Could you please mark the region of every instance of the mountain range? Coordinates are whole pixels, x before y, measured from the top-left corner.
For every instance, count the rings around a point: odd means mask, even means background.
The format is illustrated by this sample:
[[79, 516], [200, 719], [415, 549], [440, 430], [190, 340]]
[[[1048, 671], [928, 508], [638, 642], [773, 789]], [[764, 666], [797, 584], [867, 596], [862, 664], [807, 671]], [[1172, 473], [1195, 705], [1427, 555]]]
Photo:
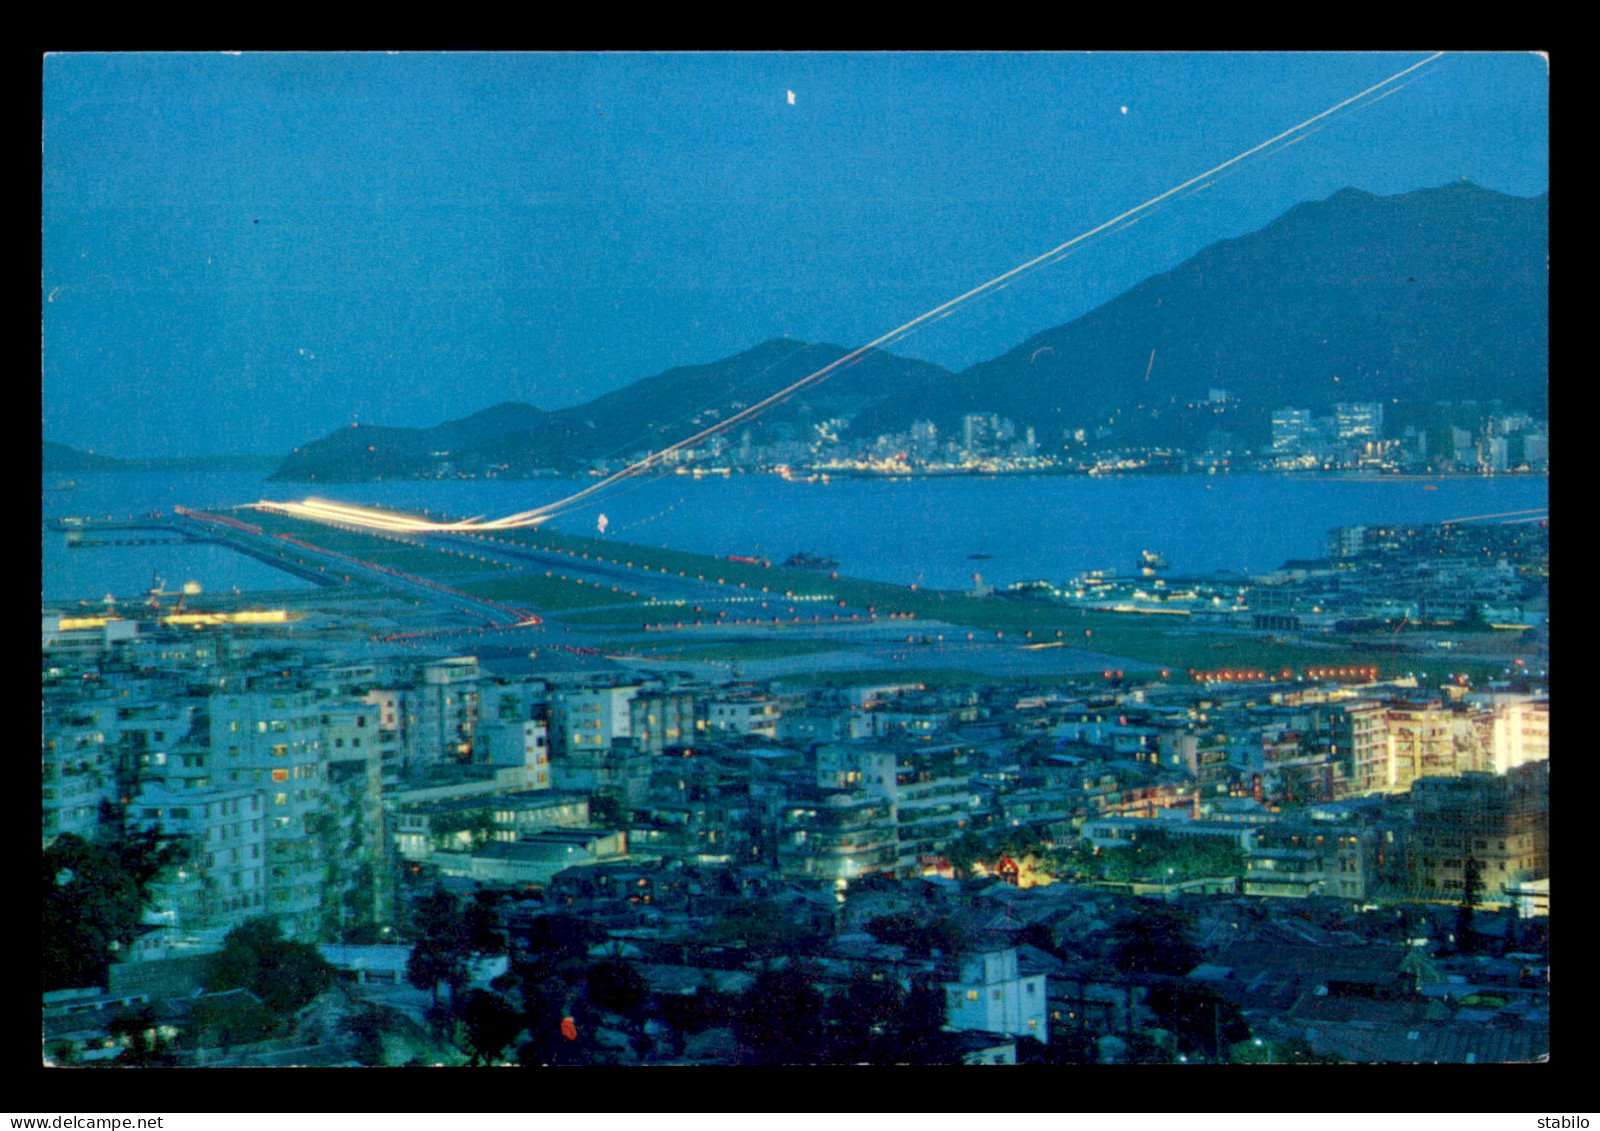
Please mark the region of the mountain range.
[[270, 456], [252, 455], [221, 455], [174, 457], [147, 459], [124, 459], [106, 456], [50, 441], [43, 441], [41, 445], [41, 472], [53, 474], [106, 471], [248, 471], [257, 472], [276, 468], [281, 461]]
[[[510, 402], [424, 430], [351, 425], [299, 448], [284, 461], [275, 478], [291, 480], [350, 480], [428, 474], [447, 462], [454, 471], [476, 474], [492, 467], [510, 475], [545, 469], [574, 470], [598, 460], [624, 458], [684, 439], [772, 395], [851, 352], [840, 346], [774, 339], [741, 353], [709, 364], [672, 369], [575, 407], [548, 413], [528, 405]], [[954, 376], [937, 365], [871, 350], [818, 384], [785, 399], [746, 424], [756, 442], [807, 435], [811, 425], [857, 414], [887, 396], [911, 396]]]
[[[849, 421], [843, 439], [862, 443], [930, 419], [943, 435], [958, 434], [963, 414], [995, 412], [1033, 430], [1045, 452], [1081, 431], [1105, 444], [1199, 446], [1222, 431], [1246, 447], [1266, 441], [1271, 410], [1290, 406], [1323, 412], [1340, 402], [1381, 402], [1389, 424], [1421, 423], [1439, 402], [1498, 402], [1503, 410], [1546, 414], [1548, 359], [1548, 195], [1517, 199], [1463, 182], [1386, 198], [1350, 188], [1296, 207], [1255, 233], [1217, 243], [1071, 322], [1040, 332], [1007, 352], [959, 372], [877, 350], [734, 429], [730, 440], [810, 439], [817, 423]], [[511, 402], [424, 430], [353, 425], [307, 444], [281, 462], [277, 479], [349, 480], [454, 473], [573, 471], [600, 459], [621, 459], [687, 438], [847, 354], [845, 347], [776, 339], [720, 361], [669, 370], [578, 406], [553, 412]]]

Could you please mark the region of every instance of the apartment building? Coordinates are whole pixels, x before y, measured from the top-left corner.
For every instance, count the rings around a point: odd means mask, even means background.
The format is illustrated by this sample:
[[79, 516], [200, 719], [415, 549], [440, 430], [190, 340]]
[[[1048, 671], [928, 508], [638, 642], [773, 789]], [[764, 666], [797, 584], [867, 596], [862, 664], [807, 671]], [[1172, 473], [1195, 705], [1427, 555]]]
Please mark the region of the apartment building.
[[220, 783], [258, 788], [266, 792], [267, 889], [264, 910], [279, 917], [286, 934], [302, 938], [318, 938], [322, 929], [323, 890], [337, 845], [328, 839], [329, 785], [321, 728], [322, 706], [313, 692], [288, 685], [212, 695], [209, 701], [209, 726], [215, 779]]
[[952, 972], [955, 976], [942, 982], [946, 1000], [947, 1026], [957, 1030], [1033, 1037], [1041, 1042], [1048, 1042], [1046, 975], [1023, 976], [1019, 971], [1017, 950], [1010, 947], [961, 956]]

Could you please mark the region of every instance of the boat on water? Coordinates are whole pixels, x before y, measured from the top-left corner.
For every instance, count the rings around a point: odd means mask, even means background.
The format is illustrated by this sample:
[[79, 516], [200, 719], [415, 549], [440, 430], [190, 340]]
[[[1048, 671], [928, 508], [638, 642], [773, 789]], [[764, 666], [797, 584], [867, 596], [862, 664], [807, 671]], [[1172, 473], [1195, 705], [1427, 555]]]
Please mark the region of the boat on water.
[[968, 560], [992, 560], [993, 556], [984, 551], [980, 551], [968, 555]]
[[832, 557], [804, 551], [797, 551], [784, 561], [783, 565], [787, 567], [814, 569], [833, 569], [839, 567], [839, 562]]

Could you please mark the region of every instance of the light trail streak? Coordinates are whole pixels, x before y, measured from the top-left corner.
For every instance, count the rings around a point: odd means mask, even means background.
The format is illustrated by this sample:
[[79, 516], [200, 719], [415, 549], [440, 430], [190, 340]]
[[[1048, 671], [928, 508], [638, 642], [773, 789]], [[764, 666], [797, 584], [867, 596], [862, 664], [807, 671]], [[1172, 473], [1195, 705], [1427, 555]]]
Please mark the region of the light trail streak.
[[1521, 516], [1535, 516], [1535, 518], [1523, 520], [1528, 521], [1537, 520], [1537, 516], [1544, 516], [1548, 514], [1548, 507], [1543, 507], [1507, 512], [1503, 512], [1458, 518], [1443, 521], [1438, 525], [1447, 525], [1478, 521], [1485, 521], [1495, 519], [1509, 519]]
[[454, 532], [513, 529], [538, 526], [573, 508], [616, 483], [643, 473], [677, 452], [751, 418], [862, 358], [867, 353], [902, 337], [922, 325], [945, 316], [975, 298], [1003, 288], [1022, 275], [1066, 253], [1071, 248], [1106, 230], [1130, 225], [1140, 213], [1299, 133], [1440, 58], [1445, 52], [1437, 52], [1329, 108], [1020, 265], [924, 313], [722, 421], [658, 451], [554, 503], [487, 522], [436, 523], [315, 500], [298, 503], [262, 503], [255, 506], [294, 515], [388, 530]]

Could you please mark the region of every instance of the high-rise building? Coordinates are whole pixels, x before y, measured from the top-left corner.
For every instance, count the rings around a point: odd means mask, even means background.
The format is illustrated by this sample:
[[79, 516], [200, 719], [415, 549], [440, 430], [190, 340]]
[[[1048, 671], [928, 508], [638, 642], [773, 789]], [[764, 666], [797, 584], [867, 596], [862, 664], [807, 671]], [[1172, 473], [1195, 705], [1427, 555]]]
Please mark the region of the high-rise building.
[[632, 700], [641, 692], [639, 684], [605, 688], [562, 689], [551, 696], [552, 782], [557, 789], [615, 797], [626, 807], [638, 807], [648, 799], [651, 755], [635, 748], [632, 738]]
[[152, 903], [170, 926], [181, 932], [229, 929], [266, 912], [267, 869], [266, 792], [249, 786], [215, 786], [199, 792], [175, 791], [152, 785], [127, 806], [126, 823], [129, 829], [157, 829], [167, 836], [184, 838], [189, 846], [189, 857], [158, 882]]
[[1272, 452], [1278, 455], [1298, 454], [1302, 449], [1306, 440], [1315, 428], [1313, 413], [1308, 409], [1282, 408], [1271, 412]]
[[1383, 405], [1375, 403], [1341, 403], [1334, 406], [1335, 433], [1339, 440], [1345, 442], [1371, 442], [1383, 439]]
[[1385, 789], [1388, 778], [1388, 748], [1385, 727], [1385, 705], [1374, 701], [1357, 701], [1341, 705], [1331, 713], [1330, 724], [1332, 756], [1344, 769], [1345, 790], [1348, 794], [1358, 796]]
[[422, 685], [416, 689], [416, 733], [410, 737], [412, 756], [422, 764], [471, 761], [473, 739], [478, 718], [479, 670], [476, 656], [463, 656], [444, 659], [424, 666]]
[[777, 815], [777, 862], [782, 874], [832, 881], [840, 886], [869, 875], [894, 874], [899, 856], [897, 833], [888, 800], [856, 791], [789, 789]]
[[284, 687], [213, 694], [209, 701], [209, 723], [215, 780], [231, 785], [250, 786], [265, 791], [266, 873], [265, 912], [276, 916], [287, 935], [304, 939], [321, 938], [323, 889], [327, 881], [330, 859], [337, 850], [336, 838], [330, 840], [327, 819], [331, 807], [328, 792], [327, 759], [322, 748], [321, 707], [313, 691]]
[[694, 741], [696, 704], [694, 694], [687, 692], [642, 692], [629, 701], [631, 735], [636, 749], [653, 755], [691, 746]]
[[1549, 877], [1549, 762], [1544, 760], [1519, 767], [1504, 775], [1470, 773], [1451, 778], [1423, 778], [1414, 784], [1410, 795], [1414, 812], [1413, 847], [1409, 862], [1423, 898], [1459, 898], [1465, 881], [1467, 859], [1475, 860], [1479, 866], [1483, 898], [1500, 897], [1510, 885]]

